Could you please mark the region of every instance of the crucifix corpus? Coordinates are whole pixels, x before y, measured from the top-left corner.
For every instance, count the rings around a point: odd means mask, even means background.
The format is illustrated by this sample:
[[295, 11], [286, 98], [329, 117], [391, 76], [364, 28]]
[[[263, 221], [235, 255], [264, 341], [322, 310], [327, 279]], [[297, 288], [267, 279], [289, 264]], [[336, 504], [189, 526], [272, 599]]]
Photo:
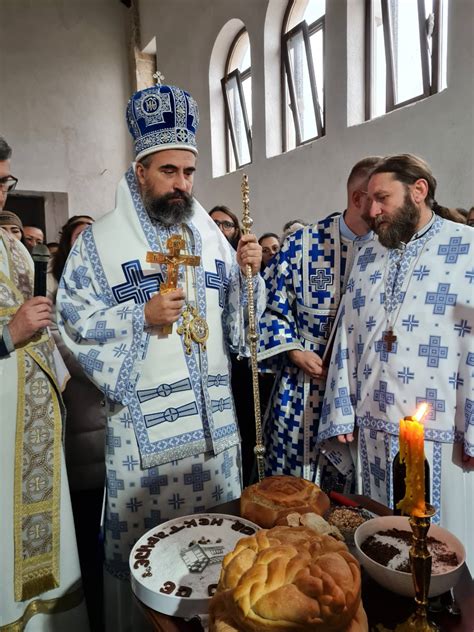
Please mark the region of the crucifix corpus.
[[[187, 255], [181, 252], [185, 247], [185, 240], [179, 235], [173, 235], [168, 238], [166, 243], [167, 253], [148, 251], [146, 257], [147, 263], [164, 264], [166, 267], [166, 281], [162, 282], [159, 289], [160, 293], [166, 293], [177, 288], [179, 268], [180, 265], [196, 267], [200, 264], [200, 256], [191, 255]], [[162, 330], [164, 334], [172, 334], [172, 324], [163, 326]]]
[[397, 342], [397, 336], [393, 333], [392, 329], [389, 329], [384, 332], [383, 337], [383, 341], [385, 342], [388, 353], [392, 351], [393, 343]]

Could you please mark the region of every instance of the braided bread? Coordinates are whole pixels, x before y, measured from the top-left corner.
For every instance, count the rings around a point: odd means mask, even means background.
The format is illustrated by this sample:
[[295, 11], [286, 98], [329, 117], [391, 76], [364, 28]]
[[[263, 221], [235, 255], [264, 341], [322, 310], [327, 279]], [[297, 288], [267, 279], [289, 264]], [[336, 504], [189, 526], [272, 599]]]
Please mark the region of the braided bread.
[[289, 632], [367, 632], [367, 620], [361, 604], [360, 593], [361, 588], [360, 567], [345, 545], [331, 537], [318, 534], [304, 527], [282, 527], [259, 531], [254, 536], [240, 540], [233, 551], [224, 558], [217, 592], [211, 603], [211, 632], [262, 632], [278, 630]]

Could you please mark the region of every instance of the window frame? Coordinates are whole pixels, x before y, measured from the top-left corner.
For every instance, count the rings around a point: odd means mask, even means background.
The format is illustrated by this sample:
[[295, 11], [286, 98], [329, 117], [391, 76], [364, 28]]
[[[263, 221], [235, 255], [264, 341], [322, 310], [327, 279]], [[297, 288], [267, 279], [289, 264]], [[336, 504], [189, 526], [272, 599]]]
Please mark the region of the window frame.
[[[441, 36], [442, 0], [433, 0], [434, 27], [431, 36], [432, 49], [430, 54], [428, 37], [426, 31], [426, 20], [424, 0], [417, 0], [421, 72], [422, 74], [423, 90], [420, 94], [398, 103], [396, 101], [395, 55], [392, 34], [392, 21], [389, 4], [390, 0], [380, 0], [381, 6], [386, 71], [385, 80], [386, 101], [385, 114], [426, 98], [440, 92], [440, 75], [442, 48], [440, 40]], [[374, 48], [373, 26], [374, 16], [374, 0], [365, 0], [365, 115], [366, 121], [376, 117], [373, 113], [373, 85], [372, 81]], [[431, 82], [430, 79], [430, 60], [431, 62]]]
[[[323, 67], [325, 71], [326, 41], [325, 14], [309, 25], [304, 19], [286, 32], [291, 12], [295, 5], [295, 0], [289, 0], [282, 23], [280, 46], [281, 56], [281, 108], [282, 132], [282, 149], [284, 153], [288, 151], [287, 132], [288, 122], [287, 115], [286, 92], [287, 88], [290, 100], [289, 107], [292, 113], [295, 132], [295, 148], [314, 141], [325, 135], [325, 126], [326, 110], [325, 106], [326, 92], [324, 91], [322, 108], [314, 70], [310, 37], [319, 31], [322, 31], [323, 43]], [[301, 138], [301, 132], [296, 103], [295, 84], [291, 69], [289, 58], [288, 43], [291, 38], [298, 34], [298, 31], [302, 33], [305, 49], [305, 53], [309, 78], [317, 132], [316, 136], [303, 140]], [[321, 113], [324, 112], [324, 120]]]
[[[225, 140], [226, 148], [226, 172], [231, 173], [231, 156], [230, 152], [232, 148], [236, 170], [252, 163], [252, 134], [249, 123], [243, 86], [243, 82], [251, 77], [251, 65], [242, 72], [237, 68], [229, 73], [230, 65], [236, 46], [243, 35], [248, 32], [245, 27], [238, 32], [230, 46], [225, 65], [225, 76], [221, 79], [221, 83], [224, 105]], [[227, 90], [228, 85], [234, 78], [236, 82], [248, 146], [250, 161], [241, 163], [239, 157], [236, 132], [234, 122], [231, 115], [231, 110]], [[231, 144], [229, 144], [229, 137], [230, 136]]]

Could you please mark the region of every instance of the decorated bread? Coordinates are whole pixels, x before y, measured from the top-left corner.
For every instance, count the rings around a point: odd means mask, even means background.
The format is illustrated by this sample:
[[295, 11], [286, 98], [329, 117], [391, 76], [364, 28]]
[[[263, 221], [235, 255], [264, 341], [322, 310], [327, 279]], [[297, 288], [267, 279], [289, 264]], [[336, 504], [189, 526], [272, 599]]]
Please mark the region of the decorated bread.
[[328, 510], [330, 503], [328, 496], [315, 484], [304, 479], [282, 475], [278, 475], [264, 479], [260, 482], [250, 486], [243, 490], [240, 503], [240, 515], [264, 528], [271, 528], [282, 518], [291, 512], [297, 512], [301, 514], [311, 512], [321, 515]]
[[262, 632], [278, 630], [288, 632], [368, 632], [367, 618], [361, 604], [361, 581], [359, 564], [342, 543], [329, 536], [320, 535], [303, 527], [281, 527], [257, 532], [254, 536], [240, 540], [233, 551], [224, 558], [218, 588], [210, 606], [210, 632]]

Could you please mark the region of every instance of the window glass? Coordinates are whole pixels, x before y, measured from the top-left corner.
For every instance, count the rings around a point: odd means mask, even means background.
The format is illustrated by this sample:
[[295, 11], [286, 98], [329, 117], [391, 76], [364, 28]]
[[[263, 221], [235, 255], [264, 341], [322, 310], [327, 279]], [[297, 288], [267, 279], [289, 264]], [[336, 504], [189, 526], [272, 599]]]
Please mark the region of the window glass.
[[370, 117], [378, 116], [394, 109], [401, 105], [433, 94], [445, 88], [447, 83], [447, 0], [367, 0], [367, 9], [371, 19], [368, 32], [370, 57], [369, 62], [370, 74], [367, 98], [370, 105]]
[[292, 2], [292, 7], [290, 11], [286, 27], [286, 31], [288, 31], [302, 21], [306, 21], [308, 25], [314, 22], [325, 15], [326, 7], [326, 0], [300, 0]]
[[418, 15], [418, 2], [407, 0], [390, 0], [389, 4], [392, 44], [393, 48], [395, 85], [395, 104], [404, 102], [423, 93], [423, 82], [421, 62], [420, 35]]
[[287, 10], [288, 19], [282, 33], [282, 51], [284, 83], [284, 104], [282, 109], [284, 124], [284, 135], [283, 150], [286, 151], [320, 136], [324, 134], [324, 21], [326, 4], [325, 0], [290, 0]]
[[317, 136], [316, 120], [311, 91], [311, 84], [306, 56], [305, 45], [303, 35], [300, 31], [288, 40], [288, 49], [290, 66], [295, 85], [297, 116], [299, 121], [301, 137], [302, 142]]
[[235, 157], [236, 162], [239, 166], [250, 162], [250, 149], [247, 142], [246, 129], [244, 114], [238, 83], [237, 76], [235, 75], [228, 79], [226, 86], [227, 99], [230, 111], [230, 117], [232, 122], [232, 126], [235, 133], [235, 144], [234, 151], [238, 154]]
[[250, 40], [247, 32], [244, 28], [236, 37], [230, 48], [225, 76], [222, 80], [225, 110], [226, 114], [225, 118], [227, 145], [227, 171], [233, 171], [242, 166], [251, 162], [252, 95]]

